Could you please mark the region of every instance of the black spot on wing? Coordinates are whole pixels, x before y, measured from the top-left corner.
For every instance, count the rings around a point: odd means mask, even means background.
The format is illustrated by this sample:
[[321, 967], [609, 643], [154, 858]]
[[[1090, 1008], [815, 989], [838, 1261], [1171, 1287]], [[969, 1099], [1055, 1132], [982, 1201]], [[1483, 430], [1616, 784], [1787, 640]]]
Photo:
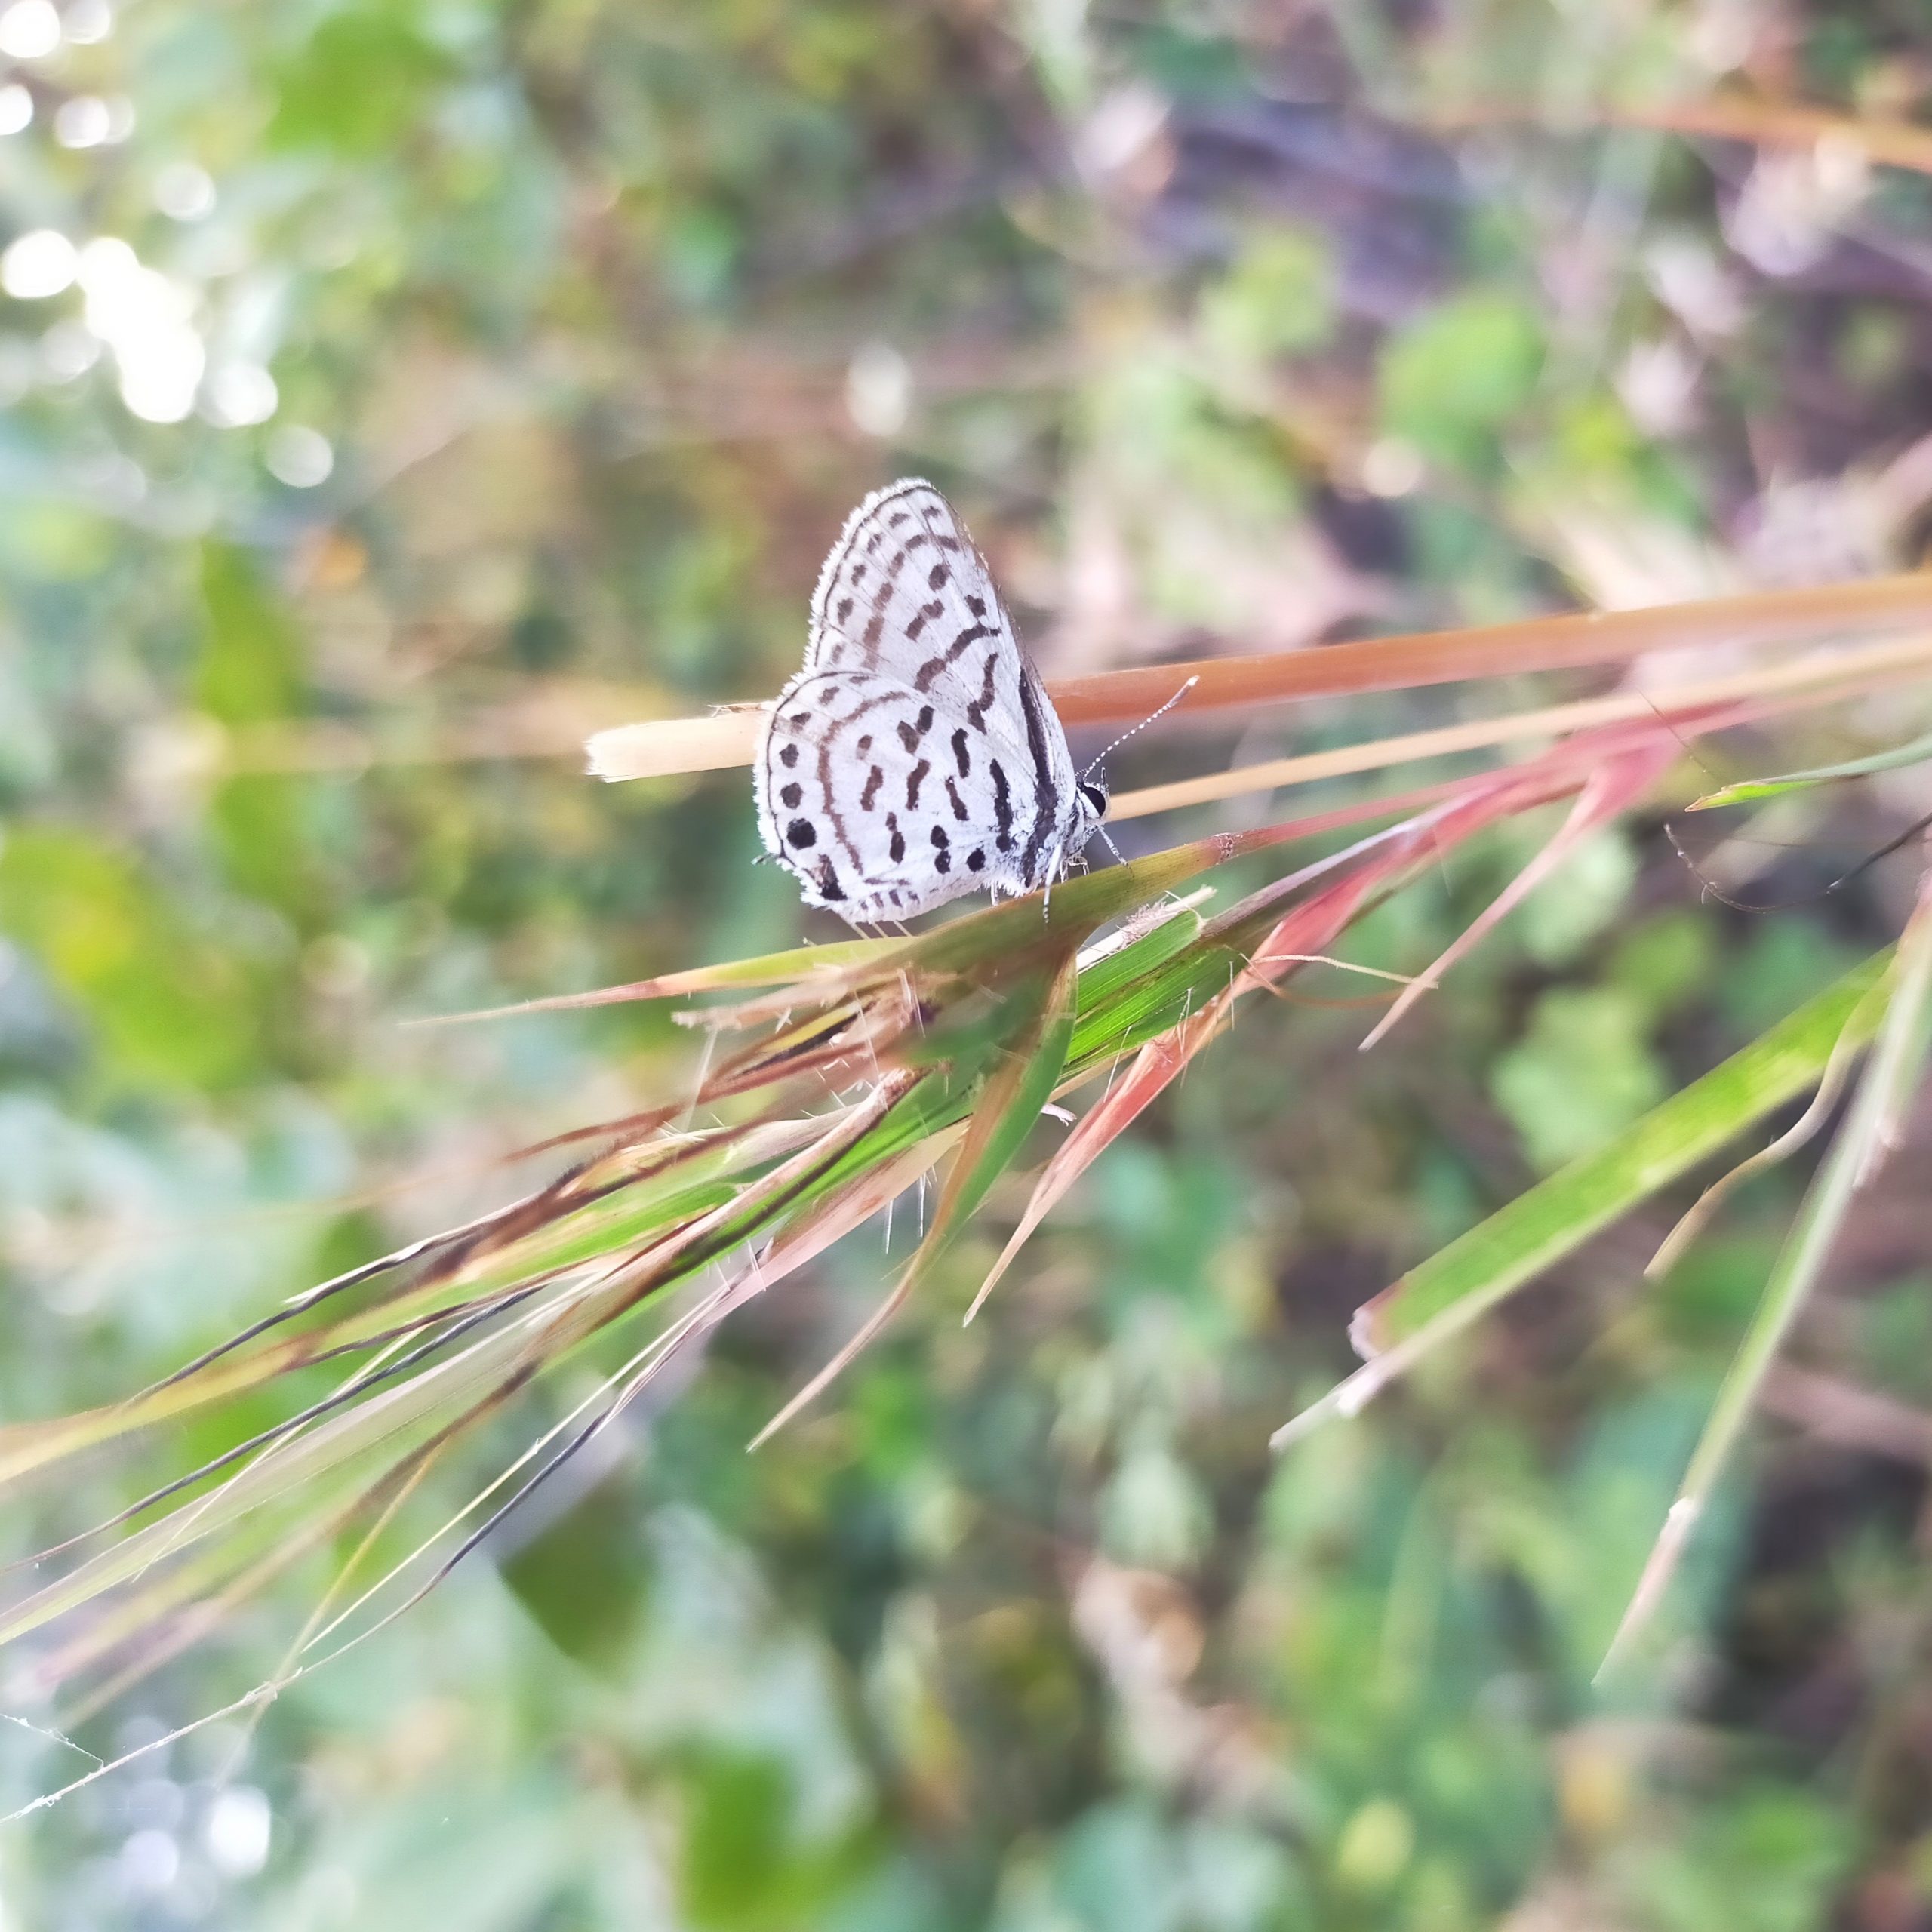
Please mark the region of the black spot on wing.
[[962, 779], [969, 775], [970, 761], [967, 731], [962, 728], [954, 731], [950, 741], [954, 752], [958, 775]]
[[968, 870], [976, 874], [983, 869], [986, 862], [986, 855], [983, 848], [976, 847], [968, 854], [964, 862]]
[[1001, 853], [1010, 851], [1013, 847], [1012, 831], [1014, 817], [1010, 782], [1001, 761], [995, 758], [989, 764], [995, 789], [995, 845]]
[[924, 661], [912, 680], [916, 689], [923, 692], [929, 689], [935, 679], [977, 641], [997, 635], [996, 630], [982, 623], [966, 626], [951, 641], [945, 651]]
[[840, 884], [829, 855], [820, 859], [814, 877], [817, 889], [821, 897], [828, 902], [838, 902], [847, 897]]
[[945, 781], [945, 789], [955, 820], [963, 823], [968, 818], [968, 810], [958, 789], [956, 780], [949, 776]]
[[995, 656], [989, 656], [984, 666], [982, 685], [979, 696], [968, 705], [965, 712], [972, 727], [983, 733], [985, 730], [985, 713], [994, 700], [998, 661]]
[[943, 875], [950, 871], [952, 862], [949, 836], [942, 826], [935, 826], [931, 829], [930, 838], [934, 848], [934, 866], [935, 871]]
[[1051, 768], [1044, 699], [1031, 678], [1023, 675], [1020, 681], [1020, 691], [1025, 719], [1029, 749], [1033, 762], [1036, 804], [1034, 820], [1020, 861], [1021, 874], [1030, 886], [1044, 884], [1037, 871], [1054, 823], [1054, 801], [1051, 784]]
[[860, 808], [869, 813], [873, 809], [875, 800], [883, 781], [883, 772], [880, 767], [875, 764], [871, 767], [859, 799]]
[[885, 821], [889, 835], [888, 854], [891, 862], [896, 865], [903, 861], [906, 852], [906, 841], [899, 826], [896, 813], [888, 812]]
[[795, 743], [786, 743], [780, 747], [778, 755], [780, 761], [787, 769], [796, 768], [800, 755], [800, 747]]
[[942, 616], [944, 611], [943, 602], [934, 600], [923, 605], [905, 625], [904, 635], [908, 641], [916, 641], [921, 635], [928, 623]]
[[797, 849], [808, 849], [817, 842], [817, 831], [811, 822], [801, 817], [792, 820], [786, 827], [786, 839], [788, 844]]
[[921, 758], [907, 774], [906, 804], [908, 811], [917, 809], [920, 786], [931, 769], [929, 761]]
[[781, 803], [788, 808], [795, 808], [801, 804], [802, 798], [802, 787], [795, 781], [786, 784], [781, 789], [779, 795]]

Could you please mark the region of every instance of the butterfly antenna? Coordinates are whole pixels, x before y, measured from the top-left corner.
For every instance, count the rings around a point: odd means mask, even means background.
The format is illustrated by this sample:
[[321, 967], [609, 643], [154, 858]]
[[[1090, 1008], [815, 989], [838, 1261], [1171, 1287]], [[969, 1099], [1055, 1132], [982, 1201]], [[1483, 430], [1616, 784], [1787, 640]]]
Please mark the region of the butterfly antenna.
[[1199, 680], [1198, 675], [1191, 676], [1159, 708], [1113, 740], [1084, 768], [1081, 775], [1083, 778], [1108, 758], [1119, 746], [1157, 721], [1162, 715], [1174, 708]]

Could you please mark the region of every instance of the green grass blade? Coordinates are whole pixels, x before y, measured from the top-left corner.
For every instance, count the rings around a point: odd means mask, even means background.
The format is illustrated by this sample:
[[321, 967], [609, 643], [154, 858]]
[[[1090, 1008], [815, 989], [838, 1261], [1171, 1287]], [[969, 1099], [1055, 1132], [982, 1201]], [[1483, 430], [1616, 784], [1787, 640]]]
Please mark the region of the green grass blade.
[[900, 942], [891, 939], [861, 937], [789, 949], [580, 992], [549, 995], [493, 1008], [421, 1017], [405, 1023], [420, 1026], [451, 1025], [681, 996], [704, 992], [752, 989], [801, 982], [829, 971], [862, 966], [899, 950]]
[[1881, 1003], [1869, 998], [1887, 972], [1890, 952], [1874, 955], [1746, 1047], [1635, 1123], [1606, 1146], [1572, 1163], [1521, 1195], [1364, 1305], [1357, 1316], [1356, 1340], [1371, 1358], [1364, 1367], [1282, 1427], [1272, 1439], [1281, 1447], [1331, 1416], [1350, 1415], [1435, 1343], [1462, 1329], [1631, 1208], [1707, 1158], [1757, 1120], [1817, 1081], [1847, 1030], [1869, 1038], [1880, 1023]]
[[[1761, 1386], [1838, 1240], [1860, 1189], [1887, 1154], [1887, 1134], [1897, 1118], [1900, 1097], [1915, 1088], [1924, 1067], [1932, 1004], [1932, 894], [1922, 894], [1918, 908], [1898, 947], [1873, 1051], [1842, 1124], [1810, 1187], [1764, 1287], [1746, 1333], [1729, 1367], [1641, 1577], [1605, 1655], [1598, 1676], [1611, 1669], [1647, 1622], [1666, 1589], [1758, 1398]], [[1860, 1008], [1869, 1013], [1881, 1004], [1872, 999]]]
[[1696, 811], [1764, 799], [1829, 782], [1866, 776], [1932, 759], [1932, 733], [1900, 746], [1859, 758], [1795, 772], [1730, 784], [1692, 801], [1684, 809]]
[[1149, 928], [1081, 966], [1078, 986], [1078, 1008], [1082, 1014], [1091, 1012], [1129, 987], [1143, 981], [1159, 966], [1192, 943], [1202, 931], [1202, 918], [1192, 906], [1171, 901], [1159, 909], [1165, 914]]
[[989, 1075], [983, 1097], [914, 1267], [917, 1272], [955, 1235], [1015, 1157], [1054, 1092], [1065, 1067], [1075, 1023], [1077, 966], [1070, 954], [1049, 983], [1039, 1008], [1007, 1050], [1005, 1057]]

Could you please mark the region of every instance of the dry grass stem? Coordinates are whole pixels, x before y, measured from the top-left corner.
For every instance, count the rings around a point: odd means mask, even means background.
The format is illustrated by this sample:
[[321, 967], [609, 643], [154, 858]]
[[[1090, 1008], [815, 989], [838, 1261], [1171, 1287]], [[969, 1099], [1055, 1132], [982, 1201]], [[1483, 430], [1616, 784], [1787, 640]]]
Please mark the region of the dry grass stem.
[[[1297, 652], [1226, 657], [1084, 676], [1049, 685], [1055, 707], [1067, 726], [1134, 724], [1174, 699], [1178, 681], [1194, 681], [1177, 710], [1190, 714], [1298, 700], [1622, 662], [1658, 651], [1721, 645], [1760, 647], [1893, 630], [1932, 622], [1932, 574], [1910, 573], [1851, 584], [1767, 592], [1630, 611], [1563, 614], [1465, 629], [1368, 640]], [[699, 718], [641, 721], [599, 734], [592, 740], [591, 770], [608, 780], [665, 776], [749, 763], [763, 707], [750, 704]]]
[[1738, 141], [1754, 146], [1807, 149], [1833, 143], [1861, 152], [1873, 162], [1923, 174], [1932, 174], [1932, 131], [1906, 122], [1757, 100], [1743, 95], [1719, 95], [1662, 103], [1580, 105], [1558, 118], [1534, 106], [1484, 103], [1435, 118], [1435, 125], [1446, 130], [1474, 126], [1534, 125], [1549, 131], [1608, 128], [1641, 128], [1688, 137]]
[[1204, 803], [1471, 751], [1553, 737], [1606, 724], [1749, 697], [1817, 694], [1842, 681], [1847, 698], [1890, 680], [1923, 674], [1932, 664], [1932, 638], [1915, 638], [1905, 642], [1811, 655], [1789, 663], [1670, 687], [1654, 694], [1630, 691], [1366, 741], [1360, 744], [1279, 759], [1120, 793], [1110, 802], [1109, 820], [1130, 819]]

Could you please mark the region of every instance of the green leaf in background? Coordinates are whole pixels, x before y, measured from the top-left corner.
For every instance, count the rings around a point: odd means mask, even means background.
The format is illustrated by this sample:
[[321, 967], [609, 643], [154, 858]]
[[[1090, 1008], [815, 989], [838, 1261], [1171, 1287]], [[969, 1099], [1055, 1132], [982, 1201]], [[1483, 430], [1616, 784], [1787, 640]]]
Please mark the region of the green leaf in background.
[[1543, 361], [1543, 338], [1537, 319], [1518, 298], [1500, 290], [1472, 289], [1444, 303], [1393, 335], [1383, 351], [1379, 372], [1382, 423], [1387, 432], [1404, 439], [1427, 457], [1463, 468], [1484, 465], [1500, 434], [1524, 408], [1535, 390]]
[[247, 971], [239, 959], [189, 924], [163, 890], [128, 857], [79, 831], [33, 825], [13, 829], [0, 846], [0, 928], [32, 952], [52, 980], [84, 1014], [95, 1037], [101, 1075], [111, 1086], [130, 1080], [202, 1088], [223, 1086], [250, 1075], [260, 1049], [249, 1023], [253, 1008]]
[[1243, 250], [1226, 274], [1202, 293], [1200, 310], [1201, 326], [1208, 348], [1219, 359], [1243, 367], [1264, 365], [1275, 358], [1315, 349], [1328, 340], [1334, 325], [1333, 270], [1329, 252], [1315, 235], [1282, 229], [1260, 232]]
[[[238, 735], [289, 722], [300, 712], [305, 657], [300, 632], [285, 605], [272, 592], [258, 561], [234, 545], [211, 541], [202, 549], [202, 586], [205, 620], [195, 694], [207, 714], [223, 728], [231, 746]], [[238, 891], [277, 908], [298, 930], [311, 931], [326, 923], [329, 903], [308, 856], [303, 808], [309, 781], [279, 772], [243, 772], [224, 778], [216, 789], [209, 816], [228, 881]]]
[[376, 155], [414, 124], [434, 87], [448, 77], [453, 66], [447, 54], [425, 35], [411, 18], [411, 6], [361, 5], [331, 12], [321, 20], [297, 57], [282, 70], [279, 101], [268, 135], [274, 143], [290, 147], [325, 146], [358, 155]]
[[1599, 1148], [1654, 1104], [1664, 1091], [1664, 1077], [1646, 1039], [1647, 1017], [1640, 1002], [1620, 987], [1553, 989], [1537, 1000], [1525, 1038], [1500, 1060], [1491, 1078], [1494, 1097], [1520, 1131], [1532, 1164], [1546, 1172]]
[[1516, 915], [1524, 948], [1531, 958], [1548, 970], [1568, 966], [1584, 954], [1604, 930], [1622, 924], [1624, 909], [1640, 868], [1630, 836], [1620, 827], [1614, 826], [1581, 840], [1558, 869], [1529, 894]]
[[798, 1828], [798, 1814], [805, 1810], [789, 1766], [776, 1757], [715, 1751], [704, 1754], [694, 1777], [682, 1850], [683, 1902], [692, 1925], [726, 1932], [778, 1932], [817, 1920], [863, 1863], [863, 1838], [817, 1843]]
[[285, 605], [265, 583], [261, 561], [232, 543], [211, 540], [202, 548], [201, 588], [207, 623], [194, 691], [204, 711], [224, 726], [235, 727], [286, 718], [297, 710], [303, 681], [303, 651], [299, 630]]

